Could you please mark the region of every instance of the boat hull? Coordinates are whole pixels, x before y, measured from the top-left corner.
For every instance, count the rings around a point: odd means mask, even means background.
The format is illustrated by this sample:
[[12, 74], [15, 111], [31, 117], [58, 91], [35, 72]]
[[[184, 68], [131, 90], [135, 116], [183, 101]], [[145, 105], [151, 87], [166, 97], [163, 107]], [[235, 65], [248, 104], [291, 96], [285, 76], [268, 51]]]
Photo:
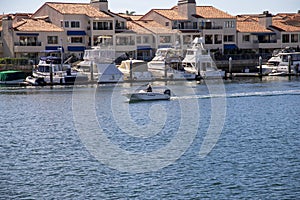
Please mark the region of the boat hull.
[[170, 90], [166, 90], [164, 93], [154, 92], [138, 92], [125, 94], [125, 95], [129, 100], [130, 101], [148, 101], [165, 100], [170, 100], [171, 95], [170, 94]]

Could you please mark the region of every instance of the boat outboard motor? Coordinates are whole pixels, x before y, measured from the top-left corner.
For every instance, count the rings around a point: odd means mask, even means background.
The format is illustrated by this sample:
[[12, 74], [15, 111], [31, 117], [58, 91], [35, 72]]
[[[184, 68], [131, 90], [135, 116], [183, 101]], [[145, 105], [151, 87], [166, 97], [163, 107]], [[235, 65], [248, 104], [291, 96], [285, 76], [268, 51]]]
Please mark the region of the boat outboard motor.
[[170, 89], [166, 89], [164, 92], [164, 94], [166, 94], [170, 96], [171, 96], [171, 92]]

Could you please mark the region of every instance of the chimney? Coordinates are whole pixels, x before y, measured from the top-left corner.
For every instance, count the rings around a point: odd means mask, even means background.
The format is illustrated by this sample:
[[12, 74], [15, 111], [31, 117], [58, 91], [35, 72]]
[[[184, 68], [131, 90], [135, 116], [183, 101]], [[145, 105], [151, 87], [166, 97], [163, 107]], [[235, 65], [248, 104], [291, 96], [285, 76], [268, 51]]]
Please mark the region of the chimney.
[[5, 57], [14, 57], [14, 48], [13, 31], [13, 21], [12, 16], [8, 15], [2, 18], [2, 32], [3, 50], [4, 50], [3, 55]]
[[108, 1], [106, 0], [91, 0], [90, 3], [90, 5], [94, 7], [100, 11], [108, 12]]
[[178, 9], [179, 15], [183, 16], [190, 20], [192, 19], [192, 15], [196, 14], [196, 1], [194, 0], [179, 0], [178, 3]]
[[267, 11], [264, 11], [263, 14], [259, 15], [258, 20], [259, 18], [259, 24], [267, 28], [271, 26], [272, 24], [272, 16], [273, 18], [272, 14]]

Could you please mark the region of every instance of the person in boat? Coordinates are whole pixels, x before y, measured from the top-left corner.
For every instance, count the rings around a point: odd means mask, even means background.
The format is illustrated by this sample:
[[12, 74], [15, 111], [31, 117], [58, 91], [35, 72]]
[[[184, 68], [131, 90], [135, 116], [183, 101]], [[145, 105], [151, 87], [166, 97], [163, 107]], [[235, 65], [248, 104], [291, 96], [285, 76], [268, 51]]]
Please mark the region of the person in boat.
[[148, 92], [152, 92], [152, 88], [151, 84], [148, 84], [148, 86], [146, 90]]

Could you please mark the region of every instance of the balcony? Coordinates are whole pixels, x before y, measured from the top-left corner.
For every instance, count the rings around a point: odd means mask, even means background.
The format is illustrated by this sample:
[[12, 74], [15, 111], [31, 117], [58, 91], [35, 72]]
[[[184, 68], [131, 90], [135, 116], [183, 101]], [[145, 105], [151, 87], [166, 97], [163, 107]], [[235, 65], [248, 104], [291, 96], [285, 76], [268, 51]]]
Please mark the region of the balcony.
[[41, 46], [42, 44], [42, 42], [26, 42], [28, 43], [24, 42], [15, 42], [14, 45], [17, 46], [32, 46], [30, 47], [35, 46]]
[[39, 52], [45, 49], [44, 48], [42, 45], [42, 42], [22, 43], [24, 42], [16, 42], [14, 43], [15, 47], [15, 51], [16, 53], [21, 52], [19, 53], [23, 52], [27, 53], [34, 52]]

